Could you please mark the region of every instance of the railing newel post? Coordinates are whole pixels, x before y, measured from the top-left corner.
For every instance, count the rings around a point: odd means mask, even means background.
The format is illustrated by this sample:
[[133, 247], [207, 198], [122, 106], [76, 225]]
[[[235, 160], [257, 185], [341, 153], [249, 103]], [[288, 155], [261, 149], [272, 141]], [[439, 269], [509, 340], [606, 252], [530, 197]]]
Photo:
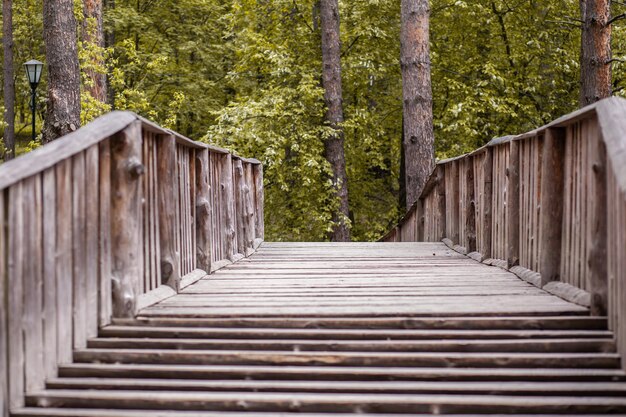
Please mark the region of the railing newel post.
[[175, 136], [171, 135], [159, 135], [157, 139], [157, 176], [159, 185], [158, 190], [159, 236], [161, 281], [158, 285], [167, 285], [178, 292], [180, 285], [180, 254], [176, 249], [176, 232], [177, 217], [176, 213], [179, 196], [179, 178], [174, 173], [178, 172], [176, 157], [177, 153]]
[[548, 128], [545, 133], [543, 144], [543, 150], [541, 170], [541, 190], [540, 201], [541, 207], [540, 214], [539, 271], [543, 286], [552, 281], [558, 281], [560, 277], [562, 242], [562, 222], [564, 206], [563, 202], [564, 196], [565, 163], [564, 159], [565, 151], [565, 139], [566, 133], [564, 128]]
[[139, 262], [142, 250], [142, 239], [139, 233], [142, 216], [141, 204], [141, 185], [139, 179], [144, 172], [144, 168], [141, 160], [141, 121], [135, 121], [122, 131], [111, 138], [111, 235], [112, 257], [112, 284], [113, 316], [117, 318], [131, 318], [135, 315], [138, 295], [142, 276]]
[[509, 144], [510, 148], [509, 163], [507, 170], [508, 183], [507, 192], [507, 229], [508, 233], [507, 238], [507, 268], [519, 265], [520, 213], [520, 186], [519, 177], [520, 169], [519, 146], [519, 142], [515, 140], [511, 140]]
[[208, 149], [196, 151], [196, 161], [195, 165], [196, 173], [195, 179], [196, 183], [196, 261], [197, 267], [207, 272], [211, 271], [212, 232], [211, 228], [212, 224], [213, 210], [211, 196], [211, 190], [209, 158], [209, 153]]

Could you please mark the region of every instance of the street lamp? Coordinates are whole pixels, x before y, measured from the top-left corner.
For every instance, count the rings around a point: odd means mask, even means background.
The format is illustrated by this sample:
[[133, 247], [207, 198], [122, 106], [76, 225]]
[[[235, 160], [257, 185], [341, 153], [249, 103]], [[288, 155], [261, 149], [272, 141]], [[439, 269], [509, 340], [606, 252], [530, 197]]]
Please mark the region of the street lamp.
[[26, 70], [27, 76], [31, 89], [31, 99], [30, 106], [32, 113], [32, 140], [34, 141], [36, 136], [35, 133], [36, 102], [36, 89], [40, 81], [43, 67], [44, 64], [42, 62], [35, 60], [30, 60], [24, 64]]

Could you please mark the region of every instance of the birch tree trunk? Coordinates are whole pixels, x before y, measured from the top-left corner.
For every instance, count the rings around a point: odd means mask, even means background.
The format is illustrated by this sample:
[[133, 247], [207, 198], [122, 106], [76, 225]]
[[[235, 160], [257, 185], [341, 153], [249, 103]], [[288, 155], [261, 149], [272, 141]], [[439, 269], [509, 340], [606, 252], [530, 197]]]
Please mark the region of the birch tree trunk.
[[322, 58], [323, 65], [322, 78], [324, 90], [324, 97], [327, 108], [326, 115], [326, 121], [334, 129], [334, 133], [324, 141], [325, 157], [331, 165], [333, 173], [333, 183], [335, 187], [335, 194], [339, 201], [339, 208], [335, 212], [333, 216], [334, 227], [330, 237], [332, 241], [341, 242], [350, 240], [350, 230], [348, 224], [349, 213], [348, 196], [348, 189], [344, 148], [344, 134], [342, 124], [344, 120], [342, 105], [342, 88], [340, 54], [340, 34], [338, 0], [320, 0], [320, 15]]
[[4, 83], [3, 87], [4, 101], [4, 120], [7, 125], [4, 130], [3, 138], [5, 150], [4, 159], [8, 160], [13, 158], [15, 153], [15, 130], [14, 126], [15, 120], [15, 89], [14, 74], [13, 51], [13, 43], [12, 0], [3, 0], [3, 49], [4, 53], [3, 68]]
[[[83, 25], [83, 41], [87, 43], [95, 45], [100, 48], [104, 48], [105, 44], [104, 40], [103, 23], [103, 0], [84, 0], [84, 9], [85, 19]], [[106, 103], [108, 98], [107, 95], [107, 89], [106, 74], [89, 68], [86, 72], [87, 77], [93, 84], [85, 86], [86, 90], [90, 93], [92, 97], [101, 102]], [[96, 67], [104, 68], [104, 62], [103, 57], [97, 57], [94, 63]]]
[[611, 38], [611, 23], [610, 0], [580, 0], [581, 19], [583, 23], [581, 45], [581, 60], [580, 106], [582, 107], [611, 96], [612, 92]]
[[432, 107], [432, 95], [430, 66], [429, 33], [429, 16], [430, 12], [428, 0], [401, 0], [401, 63], [403, 90], [403, 165], [403, 182], [405, 189], [401, 191], [401, 195], [406, 195], [406, 208], [410, 207], [418, 198], [434, 166], [434, 141]]
[[77, 49], [77, 25], [73, 10], [73, 0], [44, 0], [43, 9], [44, 38], [48, 71], [48, 99], [43, 131], [43, 142], [46, 143], [76, 130], [80, 125], [80, 76]]

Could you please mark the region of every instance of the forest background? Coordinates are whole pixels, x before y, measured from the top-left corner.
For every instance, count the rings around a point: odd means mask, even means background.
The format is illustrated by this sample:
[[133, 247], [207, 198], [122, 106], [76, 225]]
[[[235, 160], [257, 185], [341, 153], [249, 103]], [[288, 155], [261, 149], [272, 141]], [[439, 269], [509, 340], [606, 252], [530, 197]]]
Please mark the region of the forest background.
[[[102, 48], [82, 35], [78, 46], [82, 77], [81, 124], [113, 109], [131, 110], [194, 139], [210, 142], [263, 161], [265, 171], [266, 240], [314, 241], [327, 239], [333, 227], [332, 216], [337, 208], [329, 164], [324, 156], [324, 138], [332, 133], [324, 120], [324, 91], [321, 84], [322, 56], [317, 0], [111, 0], [105, 2], [104, 23], [106, 47]], [[433, 105], [436, 157], [453, 157], [483, 145], [493, 138], [530, 130], [578, 108], [580, 69], [580, 12], [578, 0], [432, 0], [430, 17]], [[402, 125], [402, 82], [400, 64], [400, 1], [394, 0], [339, 1], [346, 166], [348, 181], [352, 240], [376, 240], [389, 229], [405, 211], [399, 202], [399, 180]], [[13, 21], [18, 155], [39, 145], [30, 141], [30, 90], [20, 64], [32, 59], [45, 60], [41, 0], [13, 0]], [[613, 93], [624, 96], [625, 81], [621, 56], [626, 52], [626, 31], [621, 25], [613, 25]], [[105, 104], [90, 93], [98, 75], [108, 74], [108, 96]], [[84, 32], [93, 29], [94, 23], [84, 16], [83, 2], [75, 0], [74, 13]], [[43, 122], [46, 94], [38, 95], [38, 125]], [[613, 15], [620, 16], [626, 7], [615, 0]], [[46, 76], [38, 90], [45, 91]]]

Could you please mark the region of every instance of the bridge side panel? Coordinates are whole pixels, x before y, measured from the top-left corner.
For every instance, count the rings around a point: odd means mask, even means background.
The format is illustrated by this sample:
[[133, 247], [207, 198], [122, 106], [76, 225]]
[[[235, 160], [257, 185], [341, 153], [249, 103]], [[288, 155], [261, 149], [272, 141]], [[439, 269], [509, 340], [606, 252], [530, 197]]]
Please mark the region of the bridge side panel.
[[8, 388], [9, 380], [8, 365], [7, 361], [8, 357], [7, 346], [8, 335], [7, 330], [7, 303], [6, 305], [8, 286], [8, 277], [6, 268], [7, 252], [6, 231], [5, 204], [5, 191], [0, 191], [0, 339], [3, 343], [0, 343], [0, 417], [9, 417], [9, 395]]
[[596, 118], [587, 118], [568, 127], [566, 135], [565, 158], [565, 183], [563, 200], [564, 204], [563, 231], [560, 279], [564, 282], [586, 291], [591, 291], [589, 278], [591, 273], [589, 262], [592, 245], [592, 227], [595, 216], [595, 205], [599, 203], [595, 197], [597, 191], [593, 177], [592, 154], [598, 149], [601, 140]]
[[508, 225], [507, 206], [508, 178], [507, 174], [509, 164], [510, 148], [507, 143], [493, 148], [492, 187], [492, 244], [491, 257], [500, 260], [507, 260]]
[[[626, 195], [620, 187], [613, 173], [615, 172], [609, 160], [607, 174], [607, 215], [607, 246], [608, 294], [608, 310], [609, 326], [615, 333], [617, 345], [622, 358], [626, 358], [626, 238]], [[626, 370], [626, 361], [622, 361], [622, 367]]]

